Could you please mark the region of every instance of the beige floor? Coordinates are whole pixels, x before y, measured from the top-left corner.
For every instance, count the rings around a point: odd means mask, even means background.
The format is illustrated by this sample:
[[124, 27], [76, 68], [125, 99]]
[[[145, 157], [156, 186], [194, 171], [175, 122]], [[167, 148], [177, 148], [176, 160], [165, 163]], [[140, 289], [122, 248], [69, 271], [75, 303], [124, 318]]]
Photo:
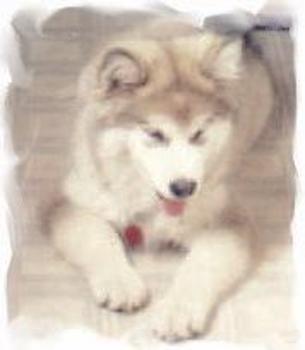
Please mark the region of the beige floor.
[[[16, 202], [15, 244], [17, 248], [10, 275], [10, 309], [12, 318], [22, 315], [40, 320], [45, 319], [61, 325], [84, 324], [107, 335], [119, 335], [129, 331], [136, 331], [142, 324], [141, 319], [145, 316], [145, 312], [130, 316], [108, 312], [95, 306], [85, 283], [77, 271], [61, 259], [49, 244], [44, 234], [44, 226], [41, 218], [45, 210], [55, 197], [59, 181], [65, 171], [67, 146], [72, 124], [77, 115], [73, 105], [75, 94], [75, 82], [80, 68], [89, 56], [97, 42], [103, 41], [109, 34], [139, 21], [138, 15], [122, 16], [101, 16], [88, 12], [69, 9], [55, 16], [44, 25], [44, 36], [37, 36], [30, 23], [22, 18], [14, 23], [20, 39], [22, 58], [32, 80], [28, 87], [14, 86], [11, 90], [9, 101], [11, 109], [11, 127], [15, 149], [21, 160], [17, 173], [21, 193]], [[293, 274], [289, 228], [292, 211], [291, 145], [294, 114], [294, 102], [293, 47], [287, 32], [259, 32], [256, 36], [272, 72], [277, 93], [277, 104], [274, 114], [259, 141], [247, 158], [243, 167], [234, 178], [236, 189], [245, 193], [245, 203], [254, 213], [261, 229], [259, 242], [270, 249], [265, 262], [254, 278], [221, 308], [209, 338], [241, 342], [260, 342], [273, 344], [273, 349], [292, 349], [296, 335], [291, 310], [292, 278]], [[151, 256], [138, 256], [136, 260], [138, 268], [157, 295], [164, 290], [177, 263], [177, 258], [162, 259]], [[142, 15], [140, 20], [147, 18]]]

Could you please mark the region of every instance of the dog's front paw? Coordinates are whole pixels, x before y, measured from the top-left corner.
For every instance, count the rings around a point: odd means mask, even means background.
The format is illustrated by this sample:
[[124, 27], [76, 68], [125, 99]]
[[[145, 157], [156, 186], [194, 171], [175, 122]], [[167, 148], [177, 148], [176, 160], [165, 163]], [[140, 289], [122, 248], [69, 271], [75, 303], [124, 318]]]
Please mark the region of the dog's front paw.
[[168, 341], [178, 341], [196, 337], [204, 333], [207, 323], [207, 318], [209, 309], [204, 301], [204, 295], [202, 295], [202, 299], [194, 298], [184, 290], [180, 290], [180, 295], [175, 293], [170, 293], [154, 307], [152, 325], [151, 325], [153, 333], [159, 338]]
[[129, 266], [122, 266], [117, 269], [102, 270], [89, 277], [89, 282], [93, 293], [98, 304], [114, 311], [132, 311], [138, 309], [146, 304], [149, 298], [149, 293], [141, 279], [133, 269]]

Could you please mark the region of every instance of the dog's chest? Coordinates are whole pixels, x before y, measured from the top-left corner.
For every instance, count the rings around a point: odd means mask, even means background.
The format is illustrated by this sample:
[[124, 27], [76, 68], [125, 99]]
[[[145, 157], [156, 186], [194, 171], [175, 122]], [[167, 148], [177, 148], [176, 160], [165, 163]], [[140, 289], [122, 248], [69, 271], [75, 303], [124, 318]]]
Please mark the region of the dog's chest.
[[[116, 185], [114, 193], [114, 201], [117, 205], [118, 211], [117, 221], [119, 229], [127, 244], [136, 245], [138, 241], [141, 246], [147, 248], [170, 245], [187, 246], [190, 244], [198, 232], [205, 224], [204, 215], [202, 212], [204, 210], [203, 205], [199, 205], [194, 211], [196, 204], [191, 206], [187, 206], [184, 214], [177, 216], [171, 216], [161, 209], [160, 200], [147, 184], [140, 179], [136, 178], [132, 170], [125, 169], [124, 173], [116, 178]], [[134, 177], [134, 181], [130, 180]]]
[[143, 213], [134, 216], [129, 223], [121, 228], [121, 235], [127, 246], [131, 248], [141, 248], [152, 249], [168, 246], [182, 247], [187, 245], [186, 235], [187, 227], [182, 218], [173, 218], [167, 217], [161, 213], [155, 212], [153, 214]]
[[[156, 247], [169, 244], [184, 247], [189, 247], [198, 236], [204, 231], [210, 227], [222, 211], [222, 206], [226, 202], [223, 200], [221, 204], [216, 200], [224, 196], [224, 193], [217, 193], [204, 200], [200, 200], [188, 203], [183, 214], [178, 216], [171, 216], [161, 209], [157, 198], [149, 208], [137, 208], [138, 210], [133, 212], [126, 223], [121, 229], [122, 234], [130, 234], [132, 242], [133, 238], [145, 247]], [[133, 230], [127, 231], [131, 227], [136, 227], [135, 231], [137, 231], [133, 237]], [[128, 244], [128, 236], [127, 239], [126, 243]]]
[[[140, 241], [146, 246], [155, 246], [162, 242], [173, 241], [182, 242], [185, 231], [186, 232], [189, 225], [183, 217], [171, 217], [165, 213], [160, 209], [159, 200], [155, 193], [148, 184], [135, 175], [133, 169], [124, 168], [124, 172], [118, 173], [113, 189], [113, 193], [118, 210], [118, 220], [121, 233], [126, 235], [130, 235], [130, 240]], [[133, 230], [129, 228], [137, 227]], [[139, 236], [138, 230], [141, 231]]]

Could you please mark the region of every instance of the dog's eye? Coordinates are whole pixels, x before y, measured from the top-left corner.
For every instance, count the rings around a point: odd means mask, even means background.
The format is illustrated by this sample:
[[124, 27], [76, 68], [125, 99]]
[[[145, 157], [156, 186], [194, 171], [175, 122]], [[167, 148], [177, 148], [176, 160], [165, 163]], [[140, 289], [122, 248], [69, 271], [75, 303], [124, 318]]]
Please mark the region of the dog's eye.
[[191, 136], [190, 141], [191, 143], [198, 144], [202, 144], [206, 141], [205, 140], [204, 130], [200, 129], [197, 131]]
[[168, 138], [161, 132], [163, 131], [157, 130], [145, 130], [149, 137], [160, 143], [164, 143], [168, 142]]

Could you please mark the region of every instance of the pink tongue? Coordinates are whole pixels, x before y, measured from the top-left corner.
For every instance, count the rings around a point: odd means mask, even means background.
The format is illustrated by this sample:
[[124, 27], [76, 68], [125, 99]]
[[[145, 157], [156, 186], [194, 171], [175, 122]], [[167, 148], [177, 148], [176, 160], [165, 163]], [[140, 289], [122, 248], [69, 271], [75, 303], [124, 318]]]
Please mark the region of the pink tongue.
[[182, 201], [169, 200], [164, 198], [161, 199], [161, 200], [163, 208], [168, 215], [175, 216], [181, 215], [183, 212], [185, 207], [185, 203]]

